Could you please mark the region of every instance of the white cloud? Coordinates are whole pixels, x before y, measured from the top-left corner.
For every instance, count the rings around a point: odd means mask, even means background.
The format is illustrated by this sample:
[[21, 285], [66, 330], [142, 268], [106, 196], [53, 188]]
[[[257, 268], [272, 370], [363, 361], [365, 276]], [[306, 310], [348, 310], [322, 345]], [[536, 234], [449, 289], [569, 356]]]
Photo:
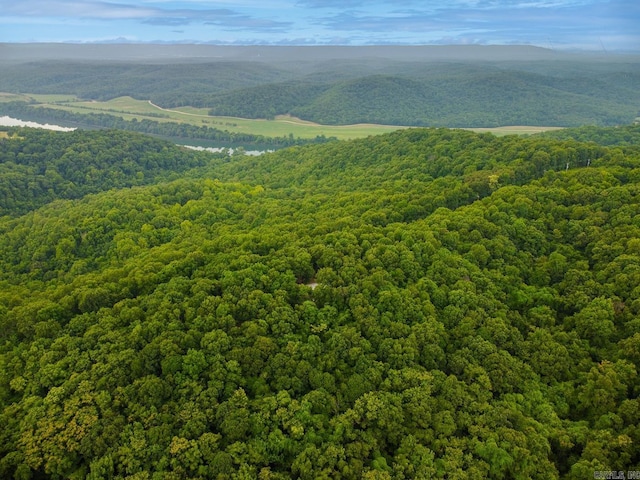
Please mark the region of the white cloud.
[[75, 17], [98, 18], [112, 19], [135, 18], [143, 18], [154, 14], [157, 9], [136, 6], [103, 2], [64, 0], [31, 0], [19, 2], [0, 0], [0, 8], [4, 14], [19, 16], [36, 17]]
[[[212, 34], [221, 39], [228, 35], [227, 41], [268, 44], [291, 43], [342, 44], [411, 44], [450, 41], [454, 43], [530, 43], [547, 46], [551, 43], [555, 45], [600, 44], [598, 38], [611, 39], [616, 48], [640, 49], [635, 31], [640, 23], [640, 3], [636, 0], [457, 0], [442, 1], [408, 0], [190, 0], [0, 0], [0, 41], [30, 41], [57, 36], [61, 40], [66, 39], [72, 29], [79, 39], [101, 35], [113, 38], [130, 36], [132, 32], [142, 41], [190, 38], [200, 42], [210, 42]], [[41, 24], [50, 27], [38, 29]]]

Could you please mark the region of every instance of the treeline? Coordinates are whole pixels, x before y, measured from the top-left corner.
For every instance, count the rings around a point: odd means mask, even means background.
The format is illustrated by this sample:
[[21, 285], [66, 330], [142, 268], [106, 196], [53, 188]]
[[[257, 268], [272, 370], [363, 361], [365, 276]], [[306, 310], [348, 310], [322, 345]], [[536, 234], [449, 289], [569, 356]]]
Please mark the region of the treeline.
[[540, 135], [548, 138], [565, 139], [574, 139], [583, 142], [593, 142], [607, 146], [618, 146], [636, 149], [640, 148], [640, 124], [635, 124], [631, 125], [623, 125], [613, 128], [601, 128], [594, 126], [585, 126], [546, 132]]
[[213, 94], [239, 88], [280, 81], [290, 74], [283, 70], [263, 63], [234, 61], [206, 63], [192, 62], [145, 63], [97, 61], [91, 62], [49, 61], [6, 65], [0, 80], [0, 91], [24, 93], [55, 94], [72, 94], [84, 99], [107, 100], [123, 96], [130, 96], [151, 101], [166, 107], [172, 107], [188, 105], [197, 107], [209, 105], [208, 100]]
[[[339, 191], [376, 192], [394, 191], [398, 201], [385, 205], [375, 201], [372, 209], [379, 213], [387, 212], [391, 215], [386, 222], [411, 221], [428, 214], [440, 207], [455, 209], [491, 194], [497, 186], [522, 185], [542, 176], [549, 171], [562, 171], [601, 164], [614, 158], [619, 162], [627, 156], [621, 148], [606, 148], [593, 142], [586, 143], [573, 140], [558, 140], [537, 136], [524, 138], [514, 135], [498, 137], [488, 133], [480, 134], [465, 130], [442, 129], [405, 129], [388, 134], [346, 142], [337, 142], [312, 148], [298, 147], [288, 149], [256, 159], [247, 158], [232, 162], [214, 162], [208, 171], [211, 176], [230, 181], [262, 185], [270, 188], [279, 189], [294, 185], [302, 189], [329, 194]], [[399, 216], [406, 210], [408, 217]]]
[[25, 102], [8, 102], [0, 104], [0, 113], [17, 117], [23, 120], [57, 123], [67, 126], [78, 126], [86, 128], [103, 128], [133, 131], [166, 138], [189, 140], [200, 140], [217, 142], [219, 147], [235, 147], [239, 146], [252, 148], [276, 149], [296, 145], [301, 145], [313, 143], [325, 143], [336, 138], [319, 135], [312, 139], [295, 138], [291, 135], [279, 137], [270, 137], [245, 133], [230, 132], [207, 126], [199, 126], [174, 122], [162, 122], [146, 119], [139, 120], [135, 119], [126, 120], [118, 116], [104, 113], [95, 113], [81, 114], [54, 108], [40, 107], [34, 107]]
[[0, 219], [0, 474], [4, 478], [262, 478], [266, 479], [587, 478], [595, 471], [635, 471], [640, 463], [640, 240], [640, 154], [634, 149], [539, 137], [502, 137], [441, 129], [413, 129], [356, 141], [290, 148], [256, 158], [217, 158], [176, 180], [138, 188], [113, 190], [71, 201], [57, 201], [19, 217]]

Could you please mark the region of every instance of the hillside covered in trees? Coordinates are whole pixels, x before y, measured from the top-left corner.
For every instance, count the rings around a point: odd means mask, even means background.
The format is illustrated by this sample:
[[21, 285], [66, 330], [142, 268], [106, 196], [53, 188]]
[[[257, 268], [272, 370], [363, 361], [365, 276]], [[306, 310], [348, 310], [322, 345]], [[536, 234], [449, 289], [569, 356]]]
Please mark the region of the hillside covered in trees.
[[[140, 57], [129, 57], [115, 46], [4, 46], [4, 56], [1, 60], [0, 92], [44, 94], [71, 94], [83, 99], [104, 100], [129, 96], [168, 108], [187, 106], [208, 108], [212, 115], [270, 119], [277, 115], [291, 115], [322, 124], [334, 125], [364, 123], [440, 127], [492, 127], [509, 125], [564, 126], [629, 124], [640, 114], [640, 63], [637, 56], [625, 55], [570, 54], [544, 49], [518, 46], [496, 47], [465, 46], [453, 47], [316, 47], [238, 47], [174, 46], [179, 52], [156, 50], [154, 54], [140, 46]], [[91, 56], [92, 49], [102, 48], [100, 55]], [[29, 53], [41, 51], [41, 58]]]
[[636, 87], [640, 80], [640, 71], [607, 73], [591, 72], [588, 67], [578, 74], [568, 69], [558, 77], [553, 74], [521, 71], [519, 64], [497, 65], [480, 64], [462, 65], [445, 63], [429, 65], [418, 69], [413, 65], [396, 65], [397, 73], [370, 75], [328, 83], [279, 83], [256, 87], [249, 87], [211, 97], [208, 101], [211, 115], [226, 115], [253, 118], [270, 118], [279, 114], [288, 114], [322, 124], [340, 124], [373, 123], [397, 125], [467, 127], [493, 127], [505, 125], [573, 126], [582, 125], [612, 125], [631, 122], [637, 115], [640, 102]]
[[640, 126], [522, 138], [442, 129], [410, 129], [360, 140], [290, 148], [256, 158], [191, 152], [140, 135], [113, 131], [54, 133], [12, 128], [0, 135], [0, 166], [19, 182], [35, 177], [39, 186], [22, 197], [6, 182], [0, 196], [0, 409], [0, 478], [402, 479], [433, 478], [593, 478], [594, 471], [640, 470], [640, 142]]

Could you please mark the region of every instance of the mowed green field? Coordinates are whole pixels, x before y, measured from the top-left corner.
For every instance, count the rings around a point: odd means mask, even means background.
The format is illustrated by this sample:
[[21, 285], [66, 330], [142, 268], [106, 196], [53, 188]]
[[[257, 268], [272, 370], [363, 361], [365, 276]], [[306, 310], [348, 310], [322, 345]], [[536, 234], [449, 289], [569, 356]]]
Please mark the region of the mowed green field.
[[[360, 138], [410, 127], [370, 124], [362, 124], [338, 126], [317, 124], [288, 116], [279, 116], [272, 120], [250, 119], [231, 117], [209, 116], [207, 108], [182, 107], [175, 109], [165, 109], [143, 100], [137, 100], [130, 97], [120, 97], [105, 102], [95, 101], [82, 101], [70, 95], [0, 94], [0, 101], [32, 100], [44, 107], [61, 109], [77, 113], [106, 113], [119, 116], [127, 120], [137, 119], [138, 120], [147, 119], [160, 122], [173, 122], [186, 123], [198, 126], [207, 126], [231, 132], [261, 135], [268, 137], [279, 137], [292, 135], [298, 138], [313, 138], [321, 135], [343, 139]], [[491, 132], [497, 135], [520, 134], [532, 134], [560, 127], [508, 126], [495, 128], [475, 128], [470, 130]]]
[[22, 95], [16, 94], [6, 93], [0, 92], [0, 103], [4, 102], [21, 101], [29, 101], [28, 97]]
[[0, 102], [24, 101], [28, 102], [45, 103], [71, 102], [79, 100], [75, 96], [71, 95], [49, 94], [50, 95], [40, 94], [19, 94], [0, 92]]
[[148, 101], [137, 100], [130, 97], [121, 97], [104, 102], [92, 101], [60, 101], [56, 100], [52, 102], [42, 101], [36, 96], [30, 96], [43, 106], [50, 108], [57, 108], [77, 113], [106, 113], [119, 116], [127, 120], [135, 118], [139, 120], [146, 119], [161, 122], [173, 122], [186, 123], [198, 126], [207, 126], [231, 132], [245, 133], [270, 137], [279, 137], [292, 135], [299, 138], [313, 138], [320, 135], [342, 139], [358, 138], [397, 130], [404, 127], [395, 126], [373, 125], [326, 126], [303, 121], [292, 117], [279, 117], [273, 120], [249, 119], [209, 116], [206, 109], [199, 109], [191, 107], [186, 107], [178, 109], [164, 109], [154, 105]]

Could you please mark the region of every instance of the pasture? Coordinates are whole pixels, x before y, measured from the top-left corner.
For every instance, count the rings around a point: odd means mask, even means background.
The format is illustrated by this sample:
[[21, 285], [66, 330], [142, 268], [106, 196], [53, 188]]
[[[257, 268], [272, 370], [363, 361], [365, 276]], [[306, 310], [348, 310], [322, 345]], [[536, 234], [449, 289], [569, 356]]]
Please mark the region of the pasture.
[[21, 101], [27, 101], [30, 99], [29, 98], [23, 95], [18, 94], [6, 93], [0, 92], [0, 103], [6, 102]]
[[[322, 125], [289, 116], [277, 116], [274, 120], [213, 116], [209, 116], [207, 108], [182, 107], [173, 109], [164, 109], [145, 100], [138, 100], [128, 96], [120, 97], [107, 101], [84, 101], [70, 95], [30, 95], [0, 94], [0, 101], [30, 100], [44, 107], [61, 109], [80, 114], [103, 113], [119, 116], [127, 120], [137, 119], [138, 120], [147, 119], [159, 122], [171, 122], [186, 123], [198, 126], [207, 126], [225, 131], [275, 137], [291, 136], [299, 138], [313, 138], [317, 136], [335, 137], [341, 139], [360, 138], [389, 132], [410, 127], [370, 124], [340, 125]], [[494, 128], [473, 128], [469, 130], [480, 132], [490, 132], [498, 136], [514, 134], [533, 134], [548, 130], [558, 129], [562, 127], [518, 126], [507, 126]]]
[[[160, 122], [171, 122], [186, 123], [198, 126], [207, 126], [231, 132], [259, 135], [270, 137], [279, 137], [292, 135], [299, 138], [313, 138], [321, 135], [343, 139], [357, 138], [394, 131], [405, 127], [366, 124], [342, 126], [321, 125], [286, 116], [280, 116], [272, 120], [254, 119], [247, 119], [231, 117], [208, 116], [208, 109], [201, 109], [190, 107], [184, 107], [177, 109], [164, 109], [154, 105], [148, 101], [137, 100], [130, 97], [120, 97], [105, 102], [91, 101], [71, 101], [41, 102], [42, 106], [61, 109], [77, 113], [105, 113], [119, 116], [127, 120], [138, 119], [147, 119]], [[30, 96], [36, 100], [36, 96]]]

